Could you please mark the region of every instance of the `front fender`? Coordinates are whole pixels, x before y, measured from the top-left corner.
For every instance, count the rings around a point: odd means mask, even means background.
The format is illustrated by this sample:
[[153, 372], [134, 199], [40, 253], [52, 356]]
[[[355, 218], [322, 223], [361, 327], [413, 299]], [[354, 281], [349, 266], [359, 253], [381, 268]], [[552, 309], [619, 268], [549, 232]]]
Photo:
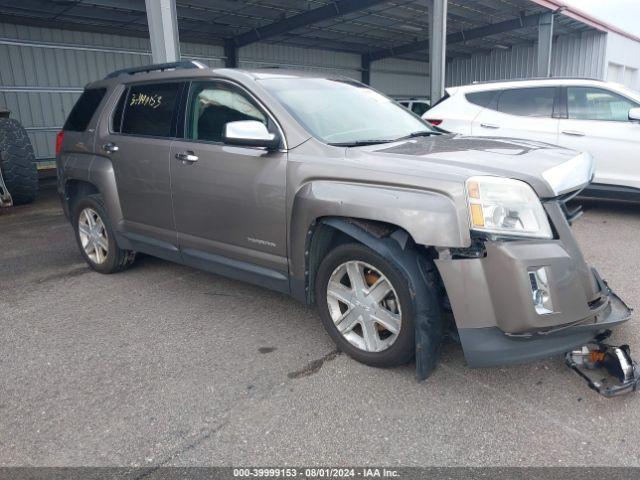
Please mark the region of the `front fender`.
[[379, 185], [321, 180], [304, 184], [296, 193], [293, 204], [291, 217], [289, 245], [290, 259], [290, 270], [293, 277], [303, 278], [305, 266], [305, 251], [307, 235], [312, 224], [318, 219], [324, 217], [346, 217], [384, 222], [398, 226], [407, 231], [417, 244], [438, 247], [465, 247], [470, 245], [469, 231], [463, 231], [459, 222], [460, 215], [452, 199], [442, 194], [436, 192]]

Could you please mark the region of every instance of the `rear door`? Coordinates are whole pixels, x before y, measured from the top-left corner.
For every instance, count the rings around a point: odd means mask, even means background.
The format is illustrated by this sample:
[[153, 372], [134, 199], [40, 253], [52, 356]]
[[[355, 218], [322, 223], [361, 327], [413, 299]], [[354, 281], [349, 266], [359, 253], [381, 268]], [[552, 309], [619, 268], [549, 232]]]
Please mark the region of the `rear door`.
[[559, 101], [560, 91], [559, 87], [531, 87], [527, 88], [517, 88], [502, 90], [480, 113], [474, 120], [472, 124], [472, 134], [480, 136], [494, 136], [519, 138], [557, 144], [558, 136], [558, 119], [554, 117], [554, 105]]
[[560, 120], [560, 134], [559, 143], [563, 146], [582, 151], [589, 151], [593, 156], [596, 163], [596, 174], [595, 183], [628, 186], [640, 188], [640, 159], [638, 155], [640, 143], [640, 123], [628, 120], [628, 109], [640, 106], [633, 101], [617, 93], [603, 88], [584, 86], [567, 86], [566, 91], [567, 118]]
[[265, 108], [249, 93], [237, 85], [222, 80], [192, 81], [187, 100], [184, 139], [175, 141], [171, 149], [171, 170], [174, 212], [179, 243], [185, 263], [208, 270], [284, 291], [288, 291], [288, 266], [286, 258], [285, 183], [287, 155], [285, 151], [268, 151], [262, 148], [225, 145], [221, 138], [227, 122], [245, 120], [256, 120], [266, 124], [269, 129], [278, 128]]
[[180, 259], [177, 246], [175, 226], [173, 218], [170, 182], [170, 146], [175, 137], [177, 107], [184, 82], [155, 82], [157, 83], [133, 84], [124, 89], [111, 117], [110, 128], [100, 134], [96, 148], [101, 154], [109, 157], [113, 164], [123, 216], [123, 233], [134, 244], [134, 249], [176, 261]]

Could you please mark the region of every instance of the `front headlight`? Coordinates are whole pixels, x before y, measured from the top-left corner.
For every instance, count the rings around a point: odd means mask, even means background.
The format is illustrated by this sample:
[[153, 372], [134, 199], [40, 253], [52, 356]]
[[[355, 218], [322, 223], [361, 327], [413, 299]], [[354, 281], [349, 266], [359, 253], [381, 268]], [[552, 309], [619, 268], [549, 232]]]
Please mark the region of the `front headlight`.
[[538, 196], [527, 183], [509, 178], [486, 176], [478, 176], [467, 179], [466, 188], [470, 220], [472, 230], [496, 234], [540, 238], [552, 238], [552, 232], [546, 215]]

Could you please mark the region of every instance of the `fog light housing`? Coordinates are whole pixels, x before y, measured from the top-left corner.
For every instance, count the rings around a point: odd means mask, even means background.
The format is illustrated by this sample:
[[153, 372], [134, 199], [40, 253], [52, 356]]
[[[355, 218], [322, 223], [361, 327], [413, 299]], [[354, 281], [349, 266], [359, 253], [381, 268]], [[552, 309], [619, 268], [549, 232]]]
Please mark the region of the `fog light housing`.
[[553, 306], [548, 278], [549, 278], [547, 267], [535, 267], [528, 272], [531, 286], [532, 298], [535, 310], [540, 315], [545, 315], [554, 313]]

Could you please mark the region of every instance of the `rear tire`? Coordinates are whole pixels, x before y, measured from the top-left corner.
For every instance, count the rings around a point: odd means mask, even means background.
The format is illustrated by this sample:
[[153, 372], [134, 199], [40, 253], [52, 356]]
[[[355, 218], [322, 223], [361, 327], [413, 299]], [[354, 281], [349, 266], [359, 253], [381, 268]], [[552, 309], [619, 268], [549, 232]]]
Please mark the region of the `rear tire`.
[[27, 204], [34, 200], [38, 191], [38, 175], [33, 148], [26, 131], [17, 120], [9, 118], [0, 118], [0, 168], [7, 188], [15, 205]]
[[[323, 260], [318, 270], [315, 283], [315, 295], [320, 315], [325, 328], [340, 350], [362, 363], [377, 367], [391, 367], [407, 364], [415, 355], [415, 305], [409, 290], [409, 281], [400, 269], [394, 263], [361, 244], [351, 243], [334, 248]], [[356, 296], [355, 289], [358, 280], [352, 281], [356, 274], [346, 273], [355, 266], [355, 272], [362, 273], [365, 284], [361, 284], [365, 294]], [[379, 302], [377, 297], [369, 302], [368, 295], [374, 296], [374, 287], [382, 285], [384, 281], [385, 300]], [[350, 328], [343, 322], [354, 320], [346, 315], [353, 311], [358, 320], [356, 327]], [[346, 298], [346, 302], [335, 301], [336, 295], [329, 290], [336, 291], [336, 280], [347, 289], [337, 286], [338, 297]], [[365, 324], [372, 321], [375, 328], [371, 329]], [[380, 319], [389, 326], [390, 330], [376, 319]], [[365, 340], [373, 333], [374, 341]]]
[[109, 220], [101, 195], [97, 194], [84, 197], [75, 202], [72, 219], [76, 238], [81, 253], [88, 265], [94, 270], [100, 273], [109, 274], [121, 271], [131, 266], [135, 259], [135, 252], [122, 249], [117, 245], [114, 232]]

